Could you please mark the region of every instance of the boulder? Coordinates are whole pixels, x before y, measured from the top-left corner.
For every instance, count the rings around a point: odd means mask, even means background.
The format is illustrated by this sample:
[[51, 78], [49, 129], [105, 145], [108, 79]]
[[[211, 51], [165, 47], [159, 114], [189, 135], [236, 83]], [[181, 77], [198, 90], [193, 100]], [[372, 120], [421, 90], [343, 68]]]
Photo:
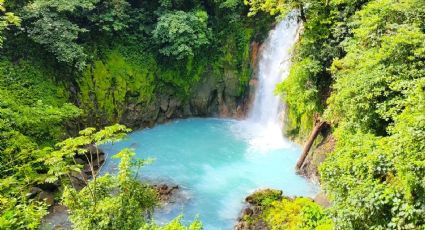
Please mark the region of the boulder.
[[52, 193], [44, 191], [40, 191], [42, 192], [38, 193], [34, 199], [38, 201], [42, 201], [46, 203], [48, 206], [52, 206], [54, 203], [54, 197]]
[[87, 185], [86, 182], [88, 180], [88, 176], [84, 173], [72, 172], [70, 178], [72, 186], [77, 190], [81, 190], [83, 188]]
[[169, 104], [169, 98], [166, 96], [162, 96], [160, 99], [160, 107], [161, 111], [165, 112], [166, 111], [167, 111]]
[[172, 118], [175, 112], [181, 104], [181, 101], [173, 97], [173, 98], [170, 99], [168, 109], [165, 114], [167, 119], [168, 119]]
[[162, 202], [166, 202], [170, 201], [171, 197], [179, 190], [179, 186], [177, 185], [159, 184], [151, 186], [157, 191], [160, 201]]
[[237, 222], [234, 226], [233, 230], [267, 230], [269, 229], [265, 222], [261, 218], [262, 212], [263, 210], [262, 205], [262, 201], [265, 199], [279, 200], [282, 199], [282, 191], [273, 189], [260, 189], [251, 194], [244, 199], [247, 205], [243, 210]]
[[319, 193], [315, 196], [313, 200], [315, 201], [313, 202], [315, 202], [321, 206], [325, 208], [327, 208], [331, 206], [331, 204], [326, 195], [324, 192], [321, 192]]
[[69, 215], [67, 207], [63, 205], [55, 204], [55, 205], [49, 208], [49, 213], [45, 216], [43, 217], [41, 225], [41, 229], [62, 229], [60, 230], [68, 229], [70, 230], [74, 228], [72, 228], [72, 224], [69, 219]]
[[246, 197], [245, 200], [248, 203], [252, 205], [260, 205], [262, 201], [266, 198], [276, 200], [280, 200], [282, 197], [282, 192], [281, 190], [271, 189], [267, 189], [269, 188], [265, 189], [258, 190]]

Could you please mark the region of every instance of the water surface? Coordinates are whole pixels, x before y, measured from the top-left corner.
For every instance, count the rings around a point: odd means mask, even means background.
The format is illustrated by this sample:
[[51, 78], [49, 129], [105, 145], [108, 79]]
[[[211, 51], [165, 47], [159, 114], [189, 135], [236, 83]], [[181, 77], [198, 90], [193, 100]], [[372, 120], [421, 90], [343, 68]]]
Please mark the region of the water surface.
[[180, 120], [131, 133], [126, 140], [110, 145], [102, 146], [109, 156], [103, 170], [115, 171], [118, 163], [116, 159], [109, 158], [123, 148], [134, 148], [138, 158], [155, 158], [154, 162], [142, 169], [142, 179], [157, 182], [164, 182], [178, 184], [185, 199], [156, 211], [155, 218], [158, 223], [165, 223], [181, 213], [185, 215], [185, 220], [193, 220], [198, 214], [204, 225], [205, 229], [231, 229], [244, 204], [244, 198], [250, 193], [259, 188], [274, 188], [283, 190], [285, 195], [312, 196], [317, 193], [317, 187], [294, 173], [294, 166], [300, 152], [300, 147], [285, 140], [279, 142], [268, 139], [264, 127], [251, 122], [219, 119], [194, 119]]

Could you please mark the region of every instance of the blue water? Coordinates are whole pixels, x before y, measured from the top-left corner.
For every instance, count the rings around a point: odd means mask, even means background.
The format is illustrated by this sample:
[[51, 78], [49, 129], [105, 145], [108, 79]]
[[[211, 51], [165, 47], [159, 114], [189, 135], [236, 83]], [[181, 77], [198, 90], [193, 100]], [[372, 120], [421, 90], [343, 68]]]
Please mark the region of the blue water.
[[192, 220], [198, 215], [203, 224], [205, 229], [231, 229], [243, 207], [245, 197], [256, 189], [268, 187], [283, 190], [285, 195], [294, 196], [313, 196], [319, 191], [317, 187], [294, 173], [294, 166], [300, 153], [300, 147], [287, 141], [280, 145], [274, 145], [256, 140], [258, 136], [256, 126], [243, 121], [216, 119], [193, 119], [179, 120], [152, 128], [134, 132], [129, 135], [127, 139], [112, 145], [106, 145], [102, 147], [108, 154], [108, 159], [103, 169], [109, 171], [116, 171], [118, 160], [109, 158], [123, 148], [134, 148], [138, 158], [155, 158], [154, 162], [141, 170], [142, 179], [154, 182], [165, 182], [179, 185], [181, 189], [179, 195], [182, 199], [178, 202], [169, 205], [156, 211], [155, 218], [158, 223], [164, 223], [183, 213], [186, 221]]

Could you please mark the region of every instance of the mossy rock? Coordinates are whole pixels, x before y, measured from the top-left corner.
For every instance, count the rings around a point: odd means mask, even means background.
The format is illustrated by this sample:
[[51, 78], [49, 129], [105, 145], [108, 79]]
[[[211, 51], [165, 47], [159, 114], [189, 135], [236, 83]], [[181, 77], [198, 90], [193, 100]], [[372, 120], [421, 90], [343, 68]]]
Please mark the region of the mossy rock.
[[269, 189], [263, 189], [257, 191], [245, 198], [245, 201], [252, 205], [264, 206], [268, 206], [269, 205], [274, 201], [276, 201], [282, 199], [282, 192], [281, 190]]

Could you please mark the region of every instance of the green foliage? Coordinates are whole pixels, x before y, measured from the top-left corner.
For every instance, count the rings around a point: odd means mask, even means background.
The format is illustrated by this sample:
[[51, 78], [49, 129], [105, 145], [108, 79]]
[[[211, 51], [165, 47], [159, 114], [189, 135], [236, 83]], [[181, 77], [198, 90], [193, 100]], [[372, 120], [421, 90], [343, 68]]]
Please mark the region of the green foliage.
[[77, 0], [73, 1], [38, 0], [31, 3], [25, 7], [23, 18], [26, 25], [25, 28], [28, 35], [33, 41], [44, 46], [50, 52], [56, 57], [58, 61], [75, 66], [77, 69], [82, 70], [86, 64], [87, 55], [81, 45], [76, 42], [80, 34], [88, 31], [70, 20], [71, 15], [76, 13], [79, 10], [90, 10], [94, 8], [94, 4], [99, 0], [93, 0], [81, 1]]
[[157, 224], [152, 224], [143, 226], [140, 230], [202, 230], [202, 223], [198, 220], [196, 220], [193, 222], [187, 227], [182, 224], [181, 221], [183, 217], [184, 216], [180, 216], [176, 218], [169, 223], [161, 227], [156, 225]]
[[309, 58], [307, 58], [293, 64], [290, 71], [288, 78], [277, 86], [276, 93], [283, 95], [284, 100], [288, 106], [288, 111], [287, 115], [289, 120], [285, 127], [286, 131], [289, 135], [298, 135], [299, 138], [303, 138], [308, 136], [313, 124], [313, 113], [320, 111], [320, 102], [315, 79], [317, 75], [322, 69], [320, 63]]
[[0, 0], [0, 13], [5, 14], [0, 16], [0, 48], [2, 47], [3, 43], [3, 31], [7, 29], [8, 27], [12, 25], [16, 26], [20, 26], [21, 21], [19, 17], [15, 16], [14, 13], [10, 12], [7, 12], [5, 6], [4, 7], [5, 0]]
[[47, 77], [50, 73], [33, 66], [33, 63], [22, 62], [16, 66], [8, 61], [2, 61], [0, 64], [0, 73], [2, 77], [0, 80], [0, 118], [5, 128], [12, 129], [32, 138], [39, 143], [52, 140], [64, 134], [60, 124], [79, 115], [79, 110], [73, 105], [66, 103], [67, 97], [66, 93], [51, 80]]
[[[164, 64], [160, 66], [157, 73], [159, 82], [161, 86], [167, 86], [171, 85], [173, 90], [176, 91], [177, 96], [181, 98], [185, 99], [189, 96], [194, 85], [201, 79], [201, 75], [205, 73], [207, 66], [206, 60], [200, 58], [195, 60], [191, 56], [186, 60], [182, 61], [183, 63], [172, 65], [165, 66]], [[185, 64], [184, 69], [180, 64]]]
[[0, 229], [35, 229], [39, 226], [41, 217], [47, 214], [45, 205], [27, 198], [27, 194], [31, 186], [38, 183], [45, 183], [47, 167], [41, 163], [46, 156], [46, 152], [39, 150], [41, 146], [55, 141], [65, 134], [63, 124], [69, 120], [77, 117], [80, 112], [75, 106], [65, 103], [67, 99], [62, 89], [54, 84], [50, 78], [51, 72], [38, 68], [36, 64], [23, 61], [16, 65], [8, 61], [2, 60], [0, 64], [0, 184]]
[[[321, 179], [324, 188], [334, 203], [329, 213], [335, 221], [336, 227], [342, 229], [422, 229], [424, 225], [424, 148], [424, 69], [425, 47], [424, 26], [425, 6], [423, 1], [413, 0], [400, 1], [390, 0], [356, 1], [332, 0], [325, 3], [320, 1], [309, 1], [304, 26], [304, 31], [297, 46], [291, 73], [287, 80], [279, 86], [277, 91], [284, 94], [289, 107], [289, 115], [292, 127], [296, 135], [303, 135], [303, 130], [313, 113], [323, 111], [322, 105], [332, 89], [323, 117], [335, 127], [334, 135], [337, 141], [335, 150], [321, 167]], [[279, 13], [289, 1], [250, 1], [254, 13], [258, 10]], [[281, 206], [277, 211], [286, 208]]]
[[[115, 155], [122, 160], [119, 165], [119, 175], [116, 177], [107, 174], [99, 177], [89, 182], [88, 185], [78, 192], [74, 188], [66, 187], [63, 196], [63, 203], [70, 209], [70, 219], [73, 223], [75, 229], [138, 229], [142, 227], [146, 221], [146, 214], [153, 211], [156, 201], [156, 192], [148, 186], [138, 181], [137, 174], [129, 168], [134, 165], [131, 160], [135, 153], [130, 150], [126, 149]], [[140, 167], [141, 163], [136, 165]]]
[[268, 189], [264, 189], [266, 190], [261, 190], [256, 192], [249, 196], [248, 196], [246, 200], [251, 204], [258, 205], [266, 207], [270, 206], [271, 203], [278, 200], [282, 197], [282, 191], [278, 190]]
[[333, 229], [333, 224], [331, 220], [326, 215], [321, 207], [309, 199], [305, 198], [296, 198], [293, 200], [287, 198], [283, 198], [282, 200], [272, 202], [269, 207], [265, 210], [263, 214], [263, 218], [267, 224], [272, 230], [284, 229], [295, 229], [293, 230], [303, 229], [307, 230], [314, 229], [318, 230]]
[[[404, 106], [405, 95], [416, 83], [417, 79], [423, 78], [424, 74], [423, 62], [425, 42], [425, 36], [419, 25], [416, 17], [410, 15], [424, 15], [423, 7], [416, 7], [420, 3], [416, 1], [407, 1], [403, 3], [395, 3], [391, 1], [374, 1], [356, 15], [353, 22], [354, 26], [354, 38], [347, 43], [346, 47], [347, 55], [342, 59], [335, 61], [332, 67], [336, 78], [336, 82], [333, 87], [336, 92], [329, 99], [329, 112], [332, 117], [328, 119], [334, 122], [344, 121], [348, 122], [351, 128], [382, 135], [388, 125], [401, 110]], [[377, 31], [387, 31], [382, 33]], [[373, 36], [373, 42], [370, 41]]]
[[55, 86], [53, 82], [45, 76], [46, 73], [24, 62], [18, 65], [15, 65], [7, 61], [0, 62], [0, 70], [2, 77], [0, 81], [0, 128], [2, 137], [0, 141], [1, 160], [0, 169], [2, 172], [2, 178], [13, 175], [26, 178], [26, 184], [35, 179], [37, 172], [40, 168], [37, 164], [37, 155], [32, 152], [37, 150], [39, 144], [45, 144], [56, 140], [65, 134], [64, 130], [62, 126], [65, 122], [78, 116], [80, 112], [75, 106], [65, 103], [66, 99], [63, 95], [62, 90]]
[[[80, 136], [69, 138], [56, 144], [57, 149], [56, 150], [49, 148], [44, 149], [47, 153], [43, 161], [48, 168], [48, 173], [49, 177], [45, 180], [51, 183], [57, 181], [63, 176], [67, 175], [68, 176], [73, 172], [81, 172], [80, 168], [81, 166], [74, 161], [74, 156], [79, 155], [99, 155], [99, 151], [97, 147], [94, 153], [86, 146], [94, 146], [116, 141], [122, 139], [130, 130], [124, 126], [116, 124], [116, 125], [106, 127], [101, 130], [96, 132], [96, 128], [87, 128], [79, 132]], [[92, 158], [86, 157], [89, 162], [94, 180], [96, 181], [97, 172], [94, 172]], [[96, 200], [95, 195], [92, 194], [94, 200]], [[100, 157], [96, 157], [97, 160]]]
[[256, 192], [247, 197], [246, 201], [252, 205], [259, 207], [262, 211], [261, 215], [257, 218], [253, 219], [248, 219], [249, 222], [263, 220], [271, 230], [290, 229], [299, 230], [297, 229], [309, 230], [313, 229], [320, 230], [328, 230], [333, 229], [333, 222], [326, 213], [324, 209], [310, 199], [301, 197], [292, 199], [287, 197], [282, 196], [282, 190], [264, 189]]
[[155, 85], [155, 74], [157, 67], [155, 60], [147, 54], [145, 57], [135, 56], [136, 55], [123, 56], [118, 50], [114, 50], [108, 54], [105, 61], [96, 61], [84, 71], [81, 80], [79, 81], [81, 105], [87, 113], [98, 119], [106, 119], [111, 122], [118, 121], [128, 105], [129, 101], [133, 103], [141, 103], [148, 104], [154, 95]]
[[424, 2], [412, 0], [406, 1], [376, 0], [369, 3], [352, 18], [353, 38], [345, 43], [346, 57], [334, 61], [332, 68], [335, 78], [334, 90], [328, 101], [329, 105], [325, 113], [328, 120], [337, 127], [335, 134], [338, 141], [335, 151], [321, 167], [322, 179], [326, 190], [334, 202], [334, 206], [331, 210], [336, 219], [336, 224], [342, 228], [361, 229], [420, 229], [425, 225], [424, 198], [424, 139], [425, 135], [424, 116], [424, 81], [425, 35], [423, 30], [424, 14]]
[[296, 1], [275, 0], [244, 0], [245, 4], [250, 6], [250, 11], [248, 15], [252, 16], [256, 15], [259, 11], [263, 11], [271, 14], [272, 15], [286, 15], [292, 8], [290, 4], [292, 2], [298, 2]]
[[236, 81], [239, 84], [235, 84], [233, 89], [230, 90], [237, 96], [242, 96], [246, 89], [247, 89], [252, 72], [251, 66], [250, 53], [251, 42], [254, 36], [254, 31], [250, 28], [244, 28], [240, 25], [236, 25], [234, 29], [233, 33], [229, 32], [226, 37], [221, 49], [222, 54], [220, 56], [214, 64], [213, 68], [218, 72], [216, 75], [223, 78], [224, 81], [235, 81], [231, 78], [237, 78]]
[[337, 133], [338, 143], [337, 149], [322, 167], [322, 177], [325, 187], [334, 201], [333, 213], [337, 218], [338, 225], [348, 228], [363, 229], [375, 228], [396, 229], [417, 229], [424, 225], [425, 213], [423, 209], [425, 190], [424, 178], [425, 174], [423, 150], [425, 146], [424, 106], [425, 92], [423, 87], [425, 82], [423, 78], [406, 99], [406, 108], [395, 119], [394, 125], [389, 128], [390, 136], [378, 137], [372, 134], [366, 134], [359, 132], [354, 134], [340, 126]]
[[89, 15], [90, 21], [94, 23], [94, 25], [100, 29], [100, 31], [111, 32], [120, 32], [129, 27], [130, 15], [129, 16], [130, 9], [130, 5], [128, 1], [124, 0], [108, 0], [106, 1], [100, 1], [96, 7], [96, 12]]
[[[6, 197], [0, 194], [0, 229], [38, 229], [40, 222], [41, 218], [47, 214], [46, 206], [42, 203], [35, 202], [26, 200], [19, 200], [16, 198]], [[0, 190], [1, 194], [6, 194], [4, 193], [7, 188], [3, 187], [7, 184], [1, 183], [0, 186]]]
[[189, 57], [193, 57], [197, 50], [202, 47], [209, 44], [210, 30], [207, 25], [208, 19], [208, 14], [204, 11], [198, 10], [193, 12], [175, 11], [166, 13], [160, 16], [153, 32], [153, 38], [160, 46], [159, 52], [166, 56], [175, 58], [179, 60]]
[[[153, 209], [156, 202], [156, 194], [153, 189], [137, 180], [137, 173], [146, 161], [131, 161], [135, 153], [128, 149], [124, 149], [114, 157], [121, 159], [118, 176], [112, 176], [108, 174], [99, 177], [93, 166], [93, 160], [89, 161], [92, 174], [92, 178], [82, 190], [78, 191], [74, 188], [66, 185], [63, 194], [63, 203], [70, 209], [70, 219], [73, 223], [75, 229], [91, 229], [95, 228], [104, 229], [139, 229], [145, 222], [145, 214]], [[74, 160], [75, 155], [99, 154], [96, 147], [96, 153], [91, 152], [86, 146], [93, 145], [98, 145], [122, 139], [129, 130], [125, 126], [119, 125], [113, 125], [96, 132], [96, 129], [90, 128], [80, 131], [80, 135], [76, 137], [67, 139], [57, 144], [57, 150], [51, 151], [46, 158], [45, 163], [49, 168], [47, 181], [54, 181], [66, 175], [69, 177], [73, 172], [77, 173], [81, 173], [80, 166]], [[130, 167], [137, 167], [137, 171], [132, 171]]]
[[277, 88], [276, 92], [283, 95], [284, 100], [288, 105], [288, 118], [286, 133], [292, 137], [302, 141], [307, 138], [313, 124], [313, 118], [315, 114], [321, 114], [324, 109], [325, 100], [329, 95], [330, 90], [329, 88], [332, 82], [331, 73], [329, 70], [333, 60], [344, 55], [342, 45], [349, 35], [347, 26], [349, 18], [362, 4], [355, 1], [346, 2], [336, 1], [330, 1], [326, 4], [321, 1], [308, 1], [308, 6], [304, 10], [306, 20], [303, 24], [302, 34], [295, 48], [292, 60], [293, 64], [288, 78], [281, 84]]

